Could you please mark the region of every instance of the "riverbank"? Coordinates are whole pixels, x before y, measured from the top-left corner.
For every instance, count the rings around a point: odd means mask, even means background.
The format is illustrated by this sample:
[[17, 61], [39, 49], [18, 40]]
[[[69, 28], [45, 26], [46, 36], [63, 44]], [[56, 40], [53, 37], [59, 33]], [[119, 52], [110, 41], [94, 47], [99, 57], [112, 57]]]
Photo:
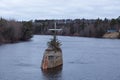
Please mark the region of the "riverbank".
[[0, 44], [11, 43], [15, 43], [21, 41], [26, 41], [30, 39], [31, 37], [32, 39], [33, 33], [33, 29], [32, 22], [30, 21], [20, 21], [22, 22], [18, 21], [20, 22], [13, 20], [8, 20], [1, 18], [0, 21]]

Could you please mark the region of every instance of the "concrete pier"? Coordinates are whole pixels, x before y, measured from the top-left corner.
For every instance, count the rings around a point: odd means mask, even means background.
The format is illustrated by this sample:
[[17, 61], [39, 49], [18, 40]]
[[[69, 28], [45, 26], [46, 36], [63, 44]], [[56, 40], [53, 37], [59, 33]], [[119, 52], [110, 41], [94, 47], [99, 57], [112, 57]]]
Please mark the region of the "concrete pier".
[[42, 69], [49, 69], [57, 67], [62, 65], [63, 64], [62, 51], [60, 50], [55, 51], [55, 50], [51, 48], [47, 48], [44, 53], [44, 54], [41, 66]]

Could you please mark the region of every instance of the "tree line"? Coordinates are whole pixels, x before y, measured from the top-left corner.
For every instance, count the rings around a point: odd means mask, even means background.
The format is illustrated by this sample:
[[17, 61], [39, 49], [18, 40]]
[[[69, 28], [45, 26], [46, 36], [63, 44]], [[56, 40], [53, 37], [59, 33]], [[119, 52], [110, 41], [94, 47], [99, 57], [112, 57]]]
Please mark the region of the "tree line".
[[57, 33], [58, 35], [73, 36], [91, 37], [95, 37], [99, 38], [103, 36], [108, 30], [113, 30], [120, 31], [120, 15], [118, 18], [114, 19], [109, 19], [105, 18], [104, 20], [99, 18], [97, 19], [73, 19], [75, 20], [70, 19], [52, 20], [42, 20], [26, 21], [22, 21], [8, 20], [1, 18], [0, 19], [0, 44], [5, 43], [12, 43], [20, 41], [25, 41], [30, 39], [33, 35], [34, 34], [47, 35], [54, 34], [47, 29], [49, 29], [54, 28], [54, 24], [56, 21], [57, 25], [57, 29], [58, 28], [62, 29], [62, 31]]
[[97, 19], [73, 19], [75, 20], [70, 19], [54, 20], [35, 20], [33, 25], [34, 27], [34, 34], [53, 34], [47, 29], [54, 28], [54, 22], [58, 23], [57, 24], [57, 28], [61, 28], [63, 30], [57, 34], [61, 35], [74, 36], [92, 37], [96, 37], [99, 38], [103, 36], [108, 30], [114, 30], [119, 31], [120, 29], [120, 17], [119, 17], [115, 19], [108, 19], [106, 18], [103, 20], [99, 18]]
[[8, 20], [1, 18], [0, 19], [0, 44], [5, 43], [12, 43], [20, 41], [25, 41], [30, 39], [33, 35], [33, 26], [32, 21], [20, 21], [22, 22], [13, 20]]

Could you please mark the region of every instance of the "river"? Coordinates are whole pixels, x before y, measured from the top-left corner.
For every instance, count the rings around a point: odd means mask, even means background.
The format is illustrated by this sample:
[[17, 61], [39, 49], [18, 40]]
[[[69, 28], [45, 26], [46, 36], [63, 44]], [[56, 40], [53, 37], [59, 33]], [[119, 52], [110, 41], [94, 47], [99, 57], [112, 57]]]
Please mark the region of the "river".
[[58, 69], [60, 70], [55, 70], [51, 72], [45, 72], [41, 70], [40, 66], [44, 51], [47, 47], [46, 43], [48, 42], [51, 37], [52, 36], [45, 36], [35, 35], [31, 40], [27, 42], [23, 42], [11, 44], [5, 44], [0, 46], [0, 80], [120, 80], [120, 40], [118, 39], [103, 39], [93, 38], [73, 37], [68, 37], [60, 36], [58, 37], [61, 42], [62, 42], [62, 46], [61, 46], [63, 53], [63, 60], [64, 62], [62, 68]]

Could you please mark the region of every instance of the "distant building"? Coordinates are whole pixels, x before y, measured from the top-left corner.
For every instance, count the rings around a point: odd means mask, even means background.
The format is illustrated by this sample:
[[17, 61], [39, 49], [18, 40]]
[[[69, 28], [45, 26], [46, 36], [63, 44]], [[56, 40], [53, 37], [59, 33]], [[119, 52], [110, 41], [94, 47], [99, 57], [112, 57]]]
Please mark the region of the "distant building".
[[72, 19], [67, 19], [66, 18], [65, 23], [71, 23], [72, 21]]
[[57, 24], [64, 24], [65, 22], [65, 20], [55, 20]]
[[114, 29], [110, 29], [106, 31], [109, 33], [114, 32], [116, 32], [118, 31]]

